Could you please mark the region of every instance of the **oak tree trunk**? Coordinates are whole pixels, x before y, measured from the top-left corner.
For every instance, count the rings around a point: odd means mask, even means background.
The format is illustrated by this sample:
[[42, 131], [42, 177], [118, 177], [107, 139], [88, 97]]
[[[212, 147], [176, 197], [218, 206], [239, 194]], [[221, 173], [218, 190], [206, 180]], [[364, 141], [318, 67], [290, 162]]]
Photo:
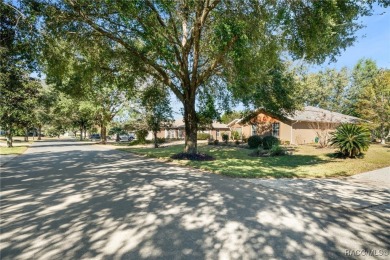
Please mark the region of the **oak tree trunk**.
[[106, 144], [107, 143], [106, 130], [106, 125], [105, 127], [102, 123], [101, 128], [101, 142], [102, 144]]
[[38, 140], [41, 140], [41, 130], [42, 132], [41, 126], [38, 126]]
[[83, 129], [84, 128], [80, 127], [80, 141], [84, 140], [83, 139]]
[[384, 124], [381, 124], [381, 144], [383, 144], [383, 146], [386, 142], [386, 137]]
[[157, 131], [153, 131], [154, 139], [154, 148], [158, 148], [158, 142], [157, 135]]
[[13, 147], [13, 138], [11, 129], [10, 129], [6, 131], [7, 147]]
[[195, 154], [197, 153], [197, 122], [195, 106], [195, 93], [192, 94], [194, 95], [187, 96], [185, 101], [184, 104], [184, 111], [185, 133], [185, 151], [186, 153]]
[[28, 136], [29, 132], [28, 134], [29, 131], [28, 130], [30, 129], [26, 128], [25, 130], [25, 134], [24, 141], [27, 142], [28, 142]]

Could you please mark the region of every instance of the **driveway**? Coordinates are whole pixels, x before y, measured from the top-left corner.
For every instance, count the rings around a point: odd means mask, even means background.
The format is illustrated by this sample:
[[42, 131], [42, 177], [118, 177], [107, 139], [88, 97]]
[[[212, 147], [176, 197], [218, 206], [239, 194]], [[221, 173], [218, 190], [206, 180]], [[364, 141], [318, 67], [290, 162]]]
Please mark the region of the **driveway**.
[[[1, 170], [1, 259], [306, 259], [323, 259], [327, 258], [342, 259], [385, 259], [389, 257], [390, 225], [389, 211], [369, 208], [346, 208], [315, 198], [243, 180], [205, 173], [110, 149], [100, 145], [64, 141], [60, 142], [36, 142], [22, 155], [7, 163]], [[383, 196], [390, 196], [385, 189]]]
[[390, 214], [390, 167], [384, 168], [365, 173], [360, 174], [345, 178], [315, 179], [244, 179], [249, 182], [280, 192], [297, 195], [320, 201], [329, 204], [333, 207], [338, 207], [352, 211], [358, 211], [363, 209], [373, 211], [382, 211]]

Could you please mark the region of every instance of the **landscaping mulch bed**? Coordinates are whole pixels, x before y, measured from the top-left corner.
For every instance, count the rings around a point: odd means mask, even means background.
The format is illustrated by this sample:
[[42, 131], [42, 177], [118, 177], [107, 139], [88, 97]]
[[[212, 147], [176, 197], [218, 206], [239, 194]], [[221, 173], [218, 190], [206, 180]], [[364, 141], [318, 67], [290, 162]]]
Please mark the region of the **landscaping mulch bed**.
[[182, 160], [200, 161], [211, 161], [215, 160], [215, 158], [209, 155], [205, 154], [197, 153], [198, 154], [183, 153], [180, 153], [173, 155], [170, 157], [171, 159]]

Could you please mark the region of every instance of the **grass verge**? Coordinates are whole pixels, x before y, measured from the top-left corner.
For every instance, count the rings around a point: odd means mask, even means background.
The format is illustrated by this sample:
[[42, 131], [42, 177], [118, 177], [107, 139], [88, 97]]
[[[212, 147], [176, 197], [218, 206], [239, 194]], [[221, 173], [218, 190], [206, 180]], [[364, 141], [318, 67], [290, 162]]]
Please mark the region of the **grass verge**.
[[26, 151], [26, 149], [29, 147], [27, 146], [15, 146], [10, 148], [6, 147], [0, 147], [0, 155], [10, 155], [15, 154], [13, 155], [22, 154]]
[[[319, 149], [315, 146], [307, 145], [303, 146], [299, 146], [293, 155], [276, 157], [252, 157], [248, 155], [253, 151], [247, 149], [232, 147], [200, 145], [198, 149], [200, 153], [206, 153], [216, 158], [216, 161], [184, 161], [172, 160], [176, 163], [233, 177], [268, 178], [308, 178], [337, 177], [348, 176], [388, 166], [390, 166], [390, 147], [376, 144], [373, 144], [361, 159], [341, 159], [333, 157], [334, 149]], [[151, 148], [138, 148], [133, 147], [123, 148], [117, 148], [120, 150], [167, 160], [172, 161], [169, 157], [183, 151], [183, 145], [177, 145], [157, 149]]]

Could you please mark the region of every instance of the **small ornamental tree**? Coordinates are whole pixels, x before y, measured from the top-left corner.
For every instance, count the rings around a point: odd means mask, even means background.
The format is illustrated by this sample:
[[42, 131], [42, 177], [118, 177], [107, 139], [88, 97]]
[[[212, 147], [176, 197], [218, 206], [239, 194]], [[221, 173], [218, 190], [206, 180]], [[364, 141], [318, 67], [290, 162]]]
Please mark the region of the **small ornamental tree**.
[[339, 124], [333, 120], [333, 117], [329, 118], [327, 118], [326, 114], [322, 113], [316, 122], [310, 122], [309, 124], [309, 128], [313, 129], [313, 130], [316, 134], [318, 141], [319, 147], [324, 148], [328, 146], [329, 144], [331, 131], [335, 129]]
[[233, 140], [239, 140], [240, 139], [240, 135], [238, 131], [233, 130], [231, 133], [231, 136]]
[[151, 86], [147, 87], [143, 93], [141, 105], [145, 108], [146, 112], [146, 122], [149, 130], [153, 132], [154, 140], [154, 147], [158, 149], [158, 141], [157, 134], [162, 128], [167, 128], [171, 125], [173, 120], [172, 111], [168, 94], [166, 90], [161, 84], [153, 84], [153, 82]]
[[148, 136], [148, 131], [145, 129], [141, 129], [139, 130], [138, 130], [135, 132], [137, 139], [140, 143], [144, 143], [146, 140], [147, 134]]
[[346, 157], [353, 158], [359, 155], [364, 151], [368, 150], [370, 143], [370, 134], [369, 130], [361, 126], [356, 125], [352, 124], [342, 124], [337, 128], [335, 132], [330, 135], [332, 135], [331, 140], [331, 145], [338, 147], [341, 154]]

